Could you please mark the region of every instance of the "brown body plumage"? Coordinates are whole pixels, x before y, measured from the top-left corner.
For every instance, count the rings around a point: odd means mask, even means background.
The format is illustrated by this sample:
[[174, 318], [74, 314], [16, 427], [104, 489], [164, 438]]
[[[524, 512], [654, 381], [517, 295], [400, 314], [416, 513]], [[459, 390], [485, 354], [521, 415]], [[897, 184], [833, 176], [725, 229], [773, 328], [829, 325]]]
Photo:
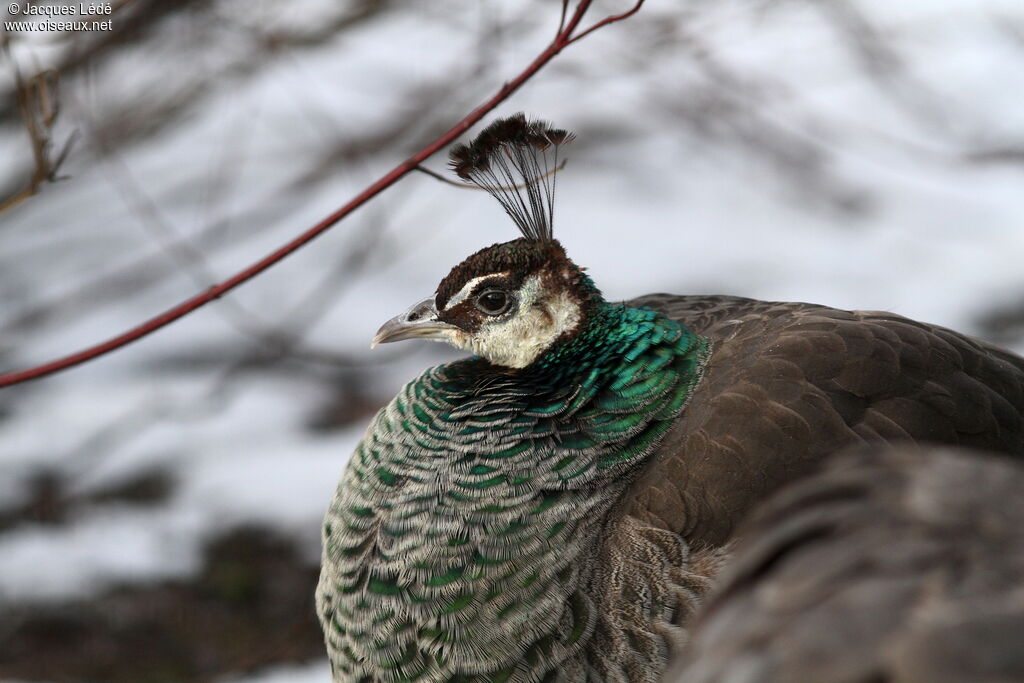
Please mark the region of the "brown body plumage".
[[[855, 444], [935, 443], [968, 446], [1015, 456], [1024, 455], [1024, 359], [989, 344], [952, 331], [885, 312], [845, 311], [812, 304], [769, 302], [726, 296], [683, 296], [655, 294], [625, 302], [630, 306], [648, 306], [689, 327], [712, 343], [709, 359], [684, 413], [619, 502], [616, 521], [608, 525], [597, 564], [616, 576], [604, 589], [617, 621], [595, 635], [594, 657], [649, 662], [642, 651], [658, 644], [669, 660], [680, 657], [687, 639], [687, 624], [728, 559], [737, 527], [751, 511], [779, 488], [813, 473], [836, 451]], [[679, 628], [652, 633], [649, 626], [659, 594], [671, 593], [679, 606], [671, 621]], [[676, 544], [681, 540], [688, 552], [674, 562]], [[646, 540], [635, 541], [639, 529]]]
[[836, 458], [825, 472], [786, 489], [759, 510], [748, 525], [716, 593], [692, 624], [692, 641], [686, 664], [667, 678], [672, 683], [718, 683], [750, 681], [781, 683], [1010, 683], [1024, 679], [1024, 469], [1019, 463], [959, 449], [903, 447], [892, 449], [857, 449]]
[[839, 310], [810, 304], [766, 302], [733, 297], [649, 295], [627, 303], [653, 307], [712, 341], [711, 353], [702, 378], [687, 407], [642, 476], [622, 500], [630, 514], [655, 526], [678, 532], [694, 546], [723, 544], [750, 508], [780, 486], [810, 472], [826, 456], [850, 444], [913, 441], [967, 446], [1012, 455], [1024, 455], [1024, 359], [999, 348], [947, 329], [883, 312]]

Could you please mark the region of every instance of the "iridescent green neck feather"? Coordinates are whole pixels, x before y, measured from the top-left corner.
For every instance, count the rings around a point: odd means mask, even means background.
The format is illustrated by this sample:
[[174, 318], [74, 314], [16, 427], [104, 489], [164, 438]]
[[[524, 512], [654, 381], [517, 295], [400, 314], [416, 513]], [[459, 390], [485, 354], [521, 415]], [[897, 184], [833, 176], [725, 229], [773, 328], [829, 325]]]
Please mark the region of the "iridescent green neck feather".
[[460, 681], [585, 680], [596, 673], [587, 669], [587, 646], [602, 607], [590, 560], [612, 510], [633, 475], [655, 449], [697, 385], [708, 349], [706, 341], [656, 312], [606, 304], [595, 290], [581, 330], [553, 345], [530, 366], [513, 372], [476, 357], [432, 368], [411, 383], [378, 414], [351, 459], [325, 522], [323, 570], [317, 598], [336, 681]]

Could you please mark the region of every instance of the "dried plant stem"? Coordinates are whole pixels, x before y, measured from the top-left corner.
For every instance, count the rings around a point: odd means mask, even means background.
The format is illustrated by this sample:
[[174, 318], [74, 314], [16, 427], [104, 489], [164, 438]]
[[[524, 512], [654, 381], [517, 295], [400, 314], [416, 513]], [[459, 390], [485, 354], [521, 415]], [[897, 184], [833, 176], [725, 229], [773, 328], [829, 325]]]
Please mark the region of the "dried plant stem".
[[233, 276], [186, 300], [141, 324], [108, 340], [55, 360], [23, 370], [0, 375], [0, 388], [47, 376], [107, 354], [152, 333], [215, 300], [259, 274], [316, 238], [355, 210], [417, 168], [425, 160], [454, 141], [512, 94], [566, 47], [586, 35], [598, 29], [629, 17], [642, 6], [644, 0], [639, 0], [632, 9], [622, 14], [609, 16], [578, 33], [577, 31], [593, 0], [578, 0], [572, 14], [552, 41], [519, 75], [504, 84], [495, 95], [476, 108], [440, 137], [395, 167], [337, 210], [292, 240]]
[[57, 174], [73, 143], [73, 136], [67, 140], [59, 153], [54, 158], [52, 134], [59, 112], [59, 103], [57, 97], [57, 72], [52, 70], [42, 71], [25, 80], [16, 66], [14, 72], [18, 109], [30, 141], [34, 162], [31, 176], [25, 187], [8, 197], [0, 200], [0, 212], [8, 210], [37, 194], [44, 183], [55, 182], [58, 178]]

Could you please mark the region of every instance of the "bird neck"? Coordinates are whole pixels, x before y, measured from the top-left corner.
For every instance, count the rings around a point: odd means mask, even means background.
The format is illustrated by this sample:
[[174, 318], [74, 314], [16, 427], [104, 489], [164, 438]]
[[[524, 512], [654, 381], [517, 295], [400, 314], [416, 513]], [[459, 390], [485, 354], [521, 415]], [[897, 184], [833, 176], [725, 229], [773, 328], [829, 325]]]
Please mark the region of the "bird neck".
[[571, 336], [554, 344], [521, 374], [524, 382], [543, 385], [547, 381], [554, 385], [576, 380], [588, 385], [598, 383], [618, 373], [636, 371], [635, 363], [650, 347], [664, 345], [666, 351], [685, 354], [697, 340], [691, 331], [647, 308], [631, 308], [621, 304], [611, 304], [603, 300], [598, 292], [593, 299], [585, 300], [583, 322], [578, 330]]
[[707, 350], [706, 340], [654, 311], [596, 303], [577, 335], [556, 345], [531, 366], [511, 373], [476, 357], [433, 368], [409, 385], [380, 413], [351, 460], [324, 527], [325, 555], [319, 600], [336, 667], [354, 680], [388, 671], [380, 680], [440, 681], [484, 671], [500, 680], [525, 667], [540, 676], [556, 667], [582, 674], [587, 644], [602, 609], [601, 598], [592, 586], [594, 563], [610, 513], [641, 464], [653, 453], [681, 410], [699, 378]]

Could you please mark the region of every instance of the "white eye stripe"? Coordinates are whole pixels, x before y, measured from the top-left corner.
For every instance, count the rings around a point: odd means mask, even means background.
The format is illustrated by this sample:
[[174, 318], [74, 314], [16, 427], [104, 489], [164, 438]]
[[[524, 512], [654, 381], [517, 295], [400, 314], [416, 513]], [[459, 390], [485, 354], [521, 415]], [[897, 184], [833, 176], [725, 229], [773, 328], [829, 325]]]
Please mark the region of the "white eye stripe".
[[453, 296], [447, 302], [443, 310], [447, 311], [467, 298], [479, 283], [492, 278], [506, 277], [510, 274], [507, 270], [502, 272], [493, 273], [471, 279]]

